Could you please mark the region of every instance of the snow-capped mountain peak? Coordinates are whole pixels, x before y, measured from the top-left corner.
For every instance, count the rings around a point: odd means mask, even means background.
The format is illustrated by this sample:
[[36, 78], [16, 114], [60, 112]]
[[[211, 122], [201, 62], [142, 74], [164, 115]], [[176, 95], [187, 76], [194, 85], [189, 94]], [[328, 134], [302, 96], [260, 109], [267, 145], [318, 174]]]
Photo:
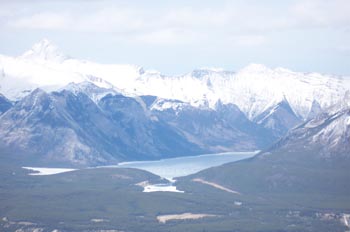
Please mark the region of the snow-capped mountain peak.
[[70, 58], [62, 53], [53, 43], [46, 39], [44, 39], [33, 45], [32, 48], [19, 57], [12, 57], [0, 55], [0, 92], [10, 99], [15, 101], [19, 100], [36, 88], [41, 88], [48, 92], [58, 90], [71, 83], [78, 83], [86, 81], [90, 82], [102, 88], [113, 88], [121, 91], [133, 89], [136, 78], [140, 76], [143, 72], [142, 68], [134, 65], [120, 64], [100, 64], [84, 60]]
[[69, 58], [63, 54], [58, 48], [57, 46], [47, 39], [42, 39], [42, 40], [32, 46], [32, 48], [24, 53], [21, 57], [21, 58], [28, 59], [40, 60], [51, 61], [61, 62], [66, 59]]

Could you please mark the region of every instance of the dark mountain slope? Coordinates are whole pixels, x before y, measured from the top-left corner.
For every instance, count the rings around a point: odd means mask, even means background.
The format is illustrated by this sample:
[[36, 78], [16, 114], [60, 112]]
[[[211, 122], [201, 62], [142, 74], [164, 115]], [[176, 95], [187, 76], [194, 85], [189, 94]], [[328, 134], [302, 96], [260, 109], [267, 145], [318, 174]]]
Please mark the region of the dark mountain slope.
[[190, 142], [180, 133], [166, 122], [159, 119], [145, 108], [142, 105], [137, 99], [128, 97], [121, 95], [107, 95], [99, 101], [99, 106], [119, 130], [126, 144], [124, 148], [126, 153], [144, 154], [138, 158], [140, 159], [151, 158], [164, 158], [177, 156], [192, 155], [204, 153], [205, 150]]
[[12, 103], [4, 96], [1, 93], [0, 96], [0, 115], [5, 112], [12, 107]]

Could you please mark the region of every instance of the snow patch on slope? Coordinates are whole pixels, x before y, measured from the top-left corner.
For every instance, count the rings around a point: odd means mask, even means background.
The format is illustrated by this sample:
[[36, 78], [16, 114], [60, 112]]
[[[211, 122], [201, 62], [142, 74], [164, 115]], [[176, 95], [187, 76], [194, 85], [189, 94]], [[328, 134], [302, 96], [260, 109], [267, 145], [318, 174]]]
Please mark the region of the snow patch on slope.
[[177, 112], [177, 111], [181, 111], [186, 104], [180, 101], [172, 100], [162, 99], [158, 99], [151, 105], [150, 109], [152, 110], [163, 111], [171, 109]]

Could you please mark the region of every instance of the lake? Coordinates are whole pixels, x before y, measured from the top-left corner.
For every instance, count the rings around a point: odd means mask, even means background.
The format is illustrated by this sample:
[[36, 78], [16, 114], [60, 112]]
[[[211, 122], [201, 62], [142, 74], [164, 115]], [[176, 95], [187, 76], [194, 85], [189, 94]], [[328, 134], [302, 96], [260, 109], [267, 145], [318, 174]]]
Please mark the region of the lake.
[[176, 177], [184, 176], [192, 174], [208, 168], [221, 165], [227, 163], [241, 160], [253, 157], [258, 151], [252, 152], [230, 152], [210, 154], [195, 156], [182, 157], [166, 159], [155, 161], [144, 161], [126, 162], [120, 163], [116, 166], [108, 166], [112, 167], [135, 168], [148, 171], [155, 174], [167, 179], [171, 180]]

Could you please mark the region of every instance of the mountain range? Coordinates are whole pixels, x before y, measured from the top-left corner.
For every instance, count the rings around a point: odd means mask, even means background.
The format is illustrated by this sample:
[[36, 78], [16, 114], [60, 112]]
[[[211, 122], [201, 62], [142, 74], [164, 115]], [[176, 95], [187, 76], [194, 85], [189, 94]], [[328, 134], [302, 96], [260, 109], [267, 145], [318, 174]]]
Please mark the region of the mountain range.
[[252, 64], [236, 72], [210, 68], [195, 70], [187, 74], [178, 76], [169, 76], [134, 65], [100, 64], [84, 60], [74, 59], [64, 54], [45, 38], [19, 57], [0, 56], [0, 143], [2, 147], [28, 156], [33, 161], [46, 164], [79, 165], [85, 166], [114, 163], [119, 161], [153, 159], [214, 152], [233, 151], [265, 150], [287, 134], [289, 130], [303, 123], [310, 123], [327, 109], [342, 100], [350, 85], [350, 78], [316, 73], [300, 73], [281, 68], [270, 69], [262, 65]]
[[223, 104], [231, 103], [237, 105], [242, 112], [251, 120], [270, 108], [283, 101], [287, 101], [294, 112], [298, 117], [305, 119], [311, 111], [313, 104], [319, 104], [322, 109], [336, 103], [350, 86], [350, 80], [341, 76], [294, 72], [283, 68], [270, 69], [260, 64], [252, 64], [236, 72], [227, 71], [211, 68], [195, 70], [184, 75], [176, 76], [166, 76], [156, 71], [146, 70], [138, 66], [121, 64], [100, 64], [84, 60], [73, 59], [65, 55], [54, 45], [45, 39], [35, 45], [21, 56], [17, 57], [0, 56], [0, 79], [1, 93], [12, 100], [17, 100], [35, 88], [41, 88], [48, 91], [59, 89], [72, 82], [77, 83], [88, 81], [100, 87], [117, 89], [121, 93], [134, 96], [149, 95], [157, 96], [161, 98], [179, 100], [189, 103], [194, 106], [201, 106], [206, 105], [213, 109], [219, 99]]

